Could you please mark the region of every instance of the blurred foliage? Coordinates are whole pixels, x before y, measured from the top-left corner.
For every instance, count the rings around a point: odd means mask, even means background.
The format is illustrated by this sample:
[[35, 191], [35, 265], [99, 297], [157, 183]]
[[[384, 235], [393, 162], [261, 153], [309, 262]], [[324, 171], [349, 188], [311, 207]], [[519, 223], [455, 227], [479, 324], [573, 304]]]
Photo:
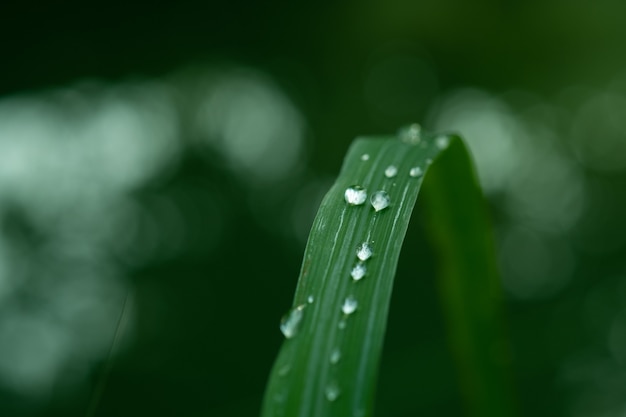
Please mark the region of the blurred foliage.
[[[108, 377], [95, 415], [231, 416], [257, 415], [267, 375], [281, 340], [277, 321], [290, 303], [308, 230], [319, 201], [335, 176], [349, 143], [356, 135], [393, 132], [399, 125], [418, 120], [432, 130], [458, 129], [470, 143], [492, 211], [507, 303], [521, 416], [621, 416], [626, 405], [626, 266], [624, 262], [626, 179], [626, 55], [623, 51], [625, 3], [614, 1], [476, 1], [410, 2], [396, 0], [299, 3], [285, 1], [154, 4], [54, 2], [0, 4], [0, 224], [0, 416], [83, 416], [98, 380]], [[459, 415], [460, 400], [431, 276], [414, 281], [401, 259], [384, 352], [377, 401], [378, 415]], [[107, 355], [126, 294], [131, 294], [123, 333], [110, 373], [105, 374]], [[417, 237], [409, 238], [426, 269], [433, 267], [431, 249]], [[422, 329], [412, 336], [403, 331], [408, 325]]]

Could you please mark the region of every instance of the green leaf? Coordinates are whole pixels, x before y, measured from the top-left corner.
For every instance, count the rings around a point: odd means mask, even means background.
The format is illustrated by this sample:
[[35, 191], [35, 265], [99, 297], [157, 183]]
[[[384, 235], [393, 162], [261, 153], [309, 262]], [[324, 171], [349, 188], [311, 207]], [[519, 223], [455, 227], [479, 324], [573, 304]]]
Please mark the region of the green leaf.
[[496, 265], [494, 244], [484, 202], [469, 155], [461, 140], [457, 138], [441, 156], [430, 172], [424, 186], [427, 219], [426, 223], [438, 256], [439, 273], [438, 281], [442, 303], [447, 319], [450, 343], [458, 365], [462, 388], [471, 416], [482, 417], [515, 416], [516, 412], [509, 366], [509, 348], [505, 335], [501, 301], [500, 281]]
[[[306, 248], [292, 309], [280, 327], [287, 336], [270, 375], [262, 411], [263, 417], [371, 416], [378, 365], [382, 348], [393, 282], [402, 244], [424, 175], [440, 154], [444, 155], [434, 166], [434, 190], [429, 205], [432, 224], [432, 233], [444, 263], [442, 284], [444, 303], [450, 323], [451, 339], [461, 365], [463, 379], [471, 387], [476, 380], [477, 388], [465, 392], [475, 415], [512, 415], [510, 396], [502, 395], [508, 386], [504, 364], [491, 360], [493, 347], [502, 346], [501, 331], [495, 324], [498, 319], [498, 291], [493, 252], [480, 194], [463, 142], [456, 136], [422, 134], [416, 124], [401, 131], [399, 137], [359, 138], [352, 145], [346, 157], [339, 177], [324, 199], [315, 218]], [[349, 205], [344, 197], [345, 190], [356, 185], [366, 189], [368, 198], [363, 205]], [[378, 191], [385, 191], [391, 200], [389, 206], [376, 211], [369, 199]], [[357, 250], [365, 242], [372, 248], [372, 257], [360, 260]], [[502, 396], [496, 400], [498, 413], [487, 414], [484, 407], [491, 408], [486, 396]], [[365, 275], [356, 281], [352, 276], [353, 267], [366, 267]], [[480, 352], [485, 347], [492, 350]]]

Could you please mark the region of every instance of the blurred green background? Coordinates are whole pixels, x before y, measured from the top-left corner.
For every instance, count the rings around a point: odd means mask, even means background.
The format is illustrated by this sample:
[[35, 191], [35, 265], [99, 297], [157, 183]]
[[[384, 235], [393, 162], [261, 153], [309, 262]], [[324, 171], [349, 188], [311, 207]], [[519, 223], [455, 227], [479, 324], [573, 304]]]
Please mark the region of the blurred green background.
[[[421, 122], [427, 130], [459, 130], [471, 146], [493, 218], [502, 275], [520, 416], [621, 417], [626, 411], [626, 55], [626, 3], [615, 0], [443, 1], [372, 0], [336, 2], [250, 1], [170, 3], [4, 2], [0, 13], [0, 416], [85, 416], [92, 403], [96, 416], [257, 416], [266, 379], [281, 341], [278, 320], [290, 306], [307, 235], [319, 201], [337, 174], [348, 145], [356, 135], [391, 133], [404, 123]], [[463, 408], [431, 273], [415, 278], [410, 267], [417, 261], [432, 271], [432, 254], [422, 235], [418, 217], [407, 239], [397, 278], [376, 403], [376, 416], [460, 416]], [[119, 337], [108, 360], [117, 327]]]

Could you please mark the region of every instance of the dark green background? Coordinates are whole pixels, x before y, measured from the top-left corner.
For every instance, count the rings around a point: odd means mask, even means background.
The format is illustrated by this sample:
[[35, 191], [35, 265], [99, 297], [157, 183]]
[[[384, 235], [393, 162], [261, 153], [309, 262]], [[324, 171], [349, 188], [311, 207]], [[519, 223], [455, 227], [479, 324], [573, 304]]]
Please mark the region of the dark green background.
[[[83, 416], [98, 382], [106, 378], [95, 416], [257, 416], [266, 379], [281, 342], [278, 319], [289, 308], [305, 243], [285, 229], [298, 190], [313, 183], [307, 215], [310, 222], [322, 192], [336, 174], [349, 144], [356, 135], [393, 132], [405, 123], [428, 120], [442, 97], [463, 87], [475, 87], [510, 105], [513, 113], [528, 110], [520, 96], [557, 107], [553, 141], [559, 153], [575, 161], [586, 187], [583, 213], [573, 227], [542, 235], [542, 242], [566, 241], [575, 265], [567, 284], [546, 296], [524, 297], [507, 293], [507, 316], [513, 349], [512, 360], [521, 416], [619, 416], [626, 405], [625, 328], [626, 301], [624, 251], [626, 179], [624, 168], [607, 170], [585, 164], [568, 145], [581, 96], [575, 88], [619, 93], [626, 70], [626, 3], [615, 1], [380, 1], [313, 2], [277, 1], [234, 1], [152, 3], [29, 2], [0, 4], [0, 100], [26, 96], [44, 99], [57, 90], [81, 83], [97, 83], [99, 92], [121, 85], [157, 80], [177, 86], [196, 71], [225, 71], [242, 67], [264, 76], [293, 103], [304, 121], [304, 155], [298, 171], [260, 189], [222, 162], [219, 152], [186, 148], [177, 163], [132, 190], [128, 196], [145, 212], [156, 212], [157, 229], [167, 238], [168, 228], [159, 224], [158, 203], [162, 198], [176, 203], [188, 232], [175, 251], [136, 260], [135, 255], [105, 248], [108, 260], [122, 270], [133, 300], [132, 324], [123, 346], [115, 352], [110, 373], [105, 353], [90, 364], [82, 380], [65, 380], [72, 361], [62, 365], [46, 395], [34, 395], [0, 373], [0, 416]], [[382, 365], [376, 414], [382, 416], [462, 416], [462, 407], [432, 274], [415, 277], [412, 268], [417, 261], [425, 271], [432, 271], [432, 257], [417, 217], [405, 245], [412, 254], [401, 259]], [[47, 315], [45, 305], [29, 289], [38, 285], [37, 267], [43, 247], [56, 241], [36, 224], [24, 207], [6, 200], [0, 206], [1, 235], [35, 271], [10, 297], [0, 301], [0, 313], [10, 305]], [[505, 191], [488, 195], [497, 234], [520, 221], [508, 212]], [[375, 76], [391, 58], [398, 78]], [[596, 122], [601, 135], [606, 120]]]

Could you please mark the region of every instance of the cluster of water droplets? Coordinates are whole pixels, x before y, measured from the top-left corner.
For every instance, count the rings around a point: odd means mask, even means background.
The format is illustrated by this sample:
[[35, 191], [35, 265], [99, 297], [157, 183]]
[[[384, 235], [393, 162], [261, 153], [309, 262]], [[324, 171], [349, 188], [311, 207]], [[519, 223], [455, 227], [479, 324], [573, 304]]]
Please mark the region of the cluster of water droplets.
[[[367, 262], [373, 255], [373, 249], [370, 243], [366, 241], [359, 245], [356, 250], [356, 262], [349, 273], [354, 282], [362, 280], [367, 274]], [[422, 140], [420, 125], [414, 124], [400, 131], [399, 136], [403, 142], [413, 145], [419, 144], [426, 148], [429, 144]], [[338, 328], [343, 330], [347, 326], [348, 318], [356, 312], [359, 306], [358, 301], [354, 295], [350, 295], [344, 299], [341, 308], [342, 317], [338, 323]], [[346, 188], [345, 199], [348, 204], [355, 206], [364, 204], [367, 199], [367, 190], [363, 187], [356, 185]], [[376, 213], [390, 206], [391, 199], [387, 191], [381, 190], [373, 193], [368, 200]], [[334, 401], [340, 396], [340, 389], [335, 381], [331, 381], [324, 390], [327, 401]], [[399, 173], [398, 166], [391, 164], [384, 169], [384, 176], [389, 179], [395, 178]], [[449, 136], [438, 136], [433, 142], [441, 151], [449, 146]], [[407, 174], [412, 178], [421, 178], [424, 174], [424, 168], [418, 165], [410, 168]], [[336, 346], [330, 353], [329, 362], [333, 365], [338, 364], [341, 358], [341, 350]], [[369, 161], [370, 155], [366, 153], [361, 155], [361, 161]], [[426, 167], [432, 163], [432, 159], [428, 158], [424, 161]]]
[[[408, 126], [401, 128], [398, 132], [398, 137], [401, 141], [411, 145], [421, 144], [423, 148], [428, 146], [422, 135], [422, 129], [420, 125], [415, 123]], [[434, 141], [436, 147], [442, 150], [448, 147], [450, 140], [450, 136], [445, 134], [439, 134]]]
[[[350, 276], [355, 283], [361, 280], [367, 276], [367, 261], [372, 257], [374, 252], [371, 244], [366, 241], [359, 245], [356, 250], [356, 261], [350, 272]], [[286, 338], [292, 338], [297, 334], [299, 325], [302, 320], [306, 304], [302, 304], [295, 307], [284, 316], [281, 322], [280, 329]], [[359, 185], [353, 185], [345, 189], [344, 196], [345, 202], [351, 206], [359, 206], [365, 204], [368, 198], [367, 189]], [[417, 123], [402, 129], [399, 133], [400, 140], [411, 145], [420, 144], [423, 148], [429, 145], [422, 139], [421, 128]], [[338, 323], [338, 328], [343, 330], [347, 327], [348, 318], [356, 312], [359, 306], [358, 301], [354, 295], [349, 295], [344, 300], [340, 307], [342, 315]], [[391, 199], [388, 193], [383, 190], [375, 191], [368, 200], [376, 213], [390, 206]], [[328, 401], [333, 402], [340, 396], [341, 391], [336, 381], [332, 379], [325, 388], [324, 395]], [[330, 353], [329, 359], [330, 365], [338, 365], [342, 356], [339, 347], [334, 347]], [[450, 139], [448, 136], [442, 135], [434, 139], [435, 146], [441, 150], [448, 148]], [[397, 165], [388, 165], [384, 171], [384, 176], [389, 179], [395, 178], [399, 172]], [[414, 166], [409, 169], [408, 174], [410, 178], [419, 178], [423, 176], [425, 170], [420, 166]], [[370, 155], [364, 152], [359, 159], [364, 162], [369, 161]], [[286, 375], [290, 367], [283, 366], [279, 371], [279, 375]], [[307, 299], [308, 304], [312, 304], [315, 300], [311, 294]], [[432, 163], [432, 158], [425, 161], [426, 167]]]
[[[365, 188], [358, 185], [352, 185], [345, 190], [344, 197], [347, 204], [354, 206], [363, 205], [367, 199], [367, 191]], [[389, 206], [390, 202], [390, 196], [384, 191], [380, 190], [372, 194], [370, 198], [370, 203], [376, 212], [380, 211]]]
[[[355, 256], [356, 254], [356, 263], [351, 270], [350, 275], [353, 281], [359, 281], [364, 278], [367, 273], [367, 267], [366, 263], [373, 255], [373, 248], [369, 242], [362, 242], [356, 249]], [[358, 302], [356, 298], [352, 295], [351, 295], [346, 298], [341, 306], [341, 311], [344, 316], [339, 322], [338, 326], [341, 330], [346, 327], [346, 317], [352, 315], [357, 310]]]

